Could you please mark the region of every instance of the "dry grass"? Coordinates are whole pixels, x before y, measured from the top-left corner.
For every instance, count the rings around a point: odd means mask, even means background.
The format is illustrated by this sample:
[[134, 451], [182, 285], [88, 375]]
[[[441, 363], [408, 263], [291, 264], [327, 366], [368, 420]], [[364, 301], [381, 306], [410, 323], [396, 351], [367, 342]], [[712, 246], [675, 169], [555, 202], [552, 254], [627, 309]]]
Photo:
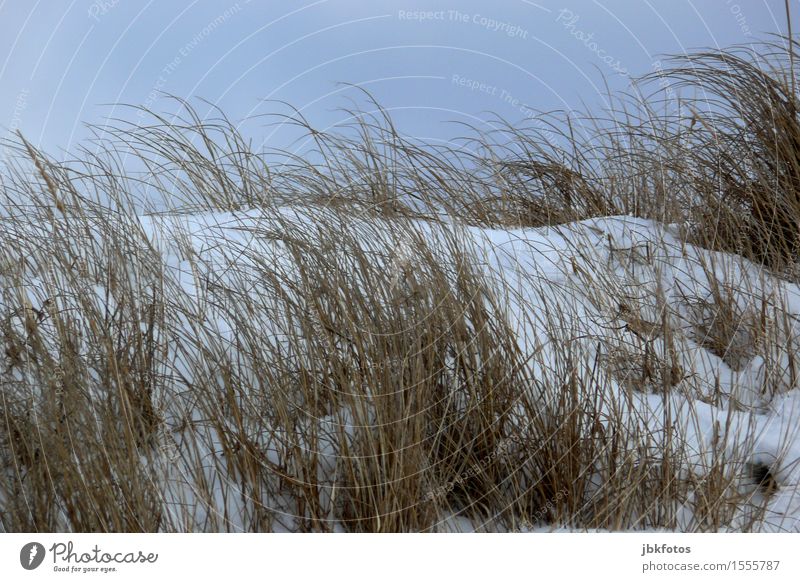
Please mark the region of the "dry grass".
[[[695, 531], [754, 528], [765, 515], [768, 467], [747, 464], [756, 434], [729, 435], [719, 424], [706, 451], [691, 450], [671, 397], [689, 393], [719, 403], [722, 393], [697, 385], [677, 356], [678, 347], [694, 340], [734, 368], [744, 367], [757, 353], [782, 374], [766, 376], [763, 393], [774, 397], [794, 385], [794, 349], [784, 342], [793, 324], [776, 294], [743, 306], [719, 283], [680, 313], [638, 302], [597, 269], [580, 271], [597, 312], [609, 315], [618, 334], [604, 354], [575, 322], [567, 294], [539, 296], [541, 310], [520, 323], [544, 332], [522, 341], [509, 319], [509, 305], [530, 298], [508, 295], [488, 276], [457, 227], [441, 225], [442, 216], [480, 226], [541, 226], [621, 213], [688, 225], [687, 240], [741, 255], [786, 276], [797, 257], [800, 175], [800, 127], [794, 90], [787, 83], [784, 45], [774, 43], [757, 57], [733, 51], [696, 54], [663, 75], [700, 91], [662, 109], [656, 97], [621, 100], [606, 118], [566, 119], [543, 117], [548, 131], [497, 122], [492, 133], [474, 133], [463, 150], [421, 145], [404, 138], [379, 106], [372, 115], [353, 111], [357, 123], [334, 134], [316, 133], [296, 111], [285, 119], [305, 129], [316, 148], [302, 157], [280, 152], [257, 154], [224, 116], [209, 122], [184, 103], [185, 119], [169, 120], [151, 113], [153, 123], [139, 126], [121, 121], [101, 136], [99, 154], [84, 150], [77, 161], [57, 163], [19, 137], [17, 162], [3, 174], [0, 240], [0, 330], [5, 357], [0, 364], [0, 530], [10, 531], [438, 531], [453, 514], [465, 515], [483, 530], [512, 530], [533, 525], [564, 524], [577, 528], [677, 528]], [[136, 217], [153, 197], [170, 202], [173, 216], [201, 211], [258, 211], [258, 221], [240, 219], [241, 245], [204, 253], [173, 231], [183, 276], [166, 265]], [[651, 247], [611, 247], [613, 260], [653, 267]], [[644, 419], [633, 404], [639, 394], [662, 395], [663, 406]], [[305, 221], [286, 216], [287, 204], [308, 215]], [[689, 313], [694, 327], [684, 334], [681, 322]], [[534, 274], [521, 275], [523, 285], [535, 286]]]

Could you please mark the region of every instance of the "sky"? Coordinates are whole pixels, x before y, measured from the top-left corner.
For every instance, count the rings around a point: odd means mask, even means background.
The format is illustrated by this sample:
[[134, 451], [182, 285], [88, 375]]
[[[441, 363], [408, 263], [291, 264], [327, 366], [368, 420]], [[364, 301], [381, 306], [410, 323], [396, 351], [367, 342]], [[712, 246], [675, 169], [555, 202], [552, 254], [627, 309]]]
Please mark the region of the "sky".
[[[110, 118], [138, 119], [134, 111], [121, 104], [140, 105], [171, 115], [177, 108], [163, 93], [191, 100], [205, 116], [209, 109], [201, 99], [220, 107], [253, 143], [255, 148], [299, 148], [293, 133], [272, 114], [289, 112], [285, 103], [297, 108], [317, 129], [329, 129], [349, 119], [343, 108], [353, 104], [370, 109], [358, 86], [367, 90], [390, 112], [404, 135], [435, 142], [452, 140], [465, 132], [455, 121], [482, 127], [494, 114], [516, 123], [534, 115], [534, 111], [598, 109], [605, 103], [605, 82], [614, 90], [629, 90], [631, 79], [658, 70], [667, 54], [682, 54], [697, 48], [752, 44], [786, 28], [785, 0], [493, 0], [403, 0], [399, 1], [313, 0], [193, 0], [0, 0], [0, 136], [16, 130], [55, 157], [66, 157], [90, 136], [87, 124], [102, 125]], [[800, 18], [800, 1], [792, 0], [793, 17]]]

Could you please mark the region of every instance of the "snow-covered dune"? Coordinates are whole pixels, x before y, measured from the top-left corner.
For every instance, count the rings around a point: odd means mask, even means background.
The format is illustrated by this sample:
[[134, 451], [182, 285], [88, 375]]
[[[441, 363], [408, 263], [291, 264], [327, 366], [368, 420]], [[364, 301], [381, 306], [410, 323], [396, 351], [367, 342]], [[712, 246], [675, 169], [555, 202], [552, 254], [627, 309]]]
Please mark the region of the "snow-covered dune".
[[[168, 341], [165, 376], [176, 379], [175, 393], [163, 398], [167, 448], [175, 453], [144, 461], [158, 482], [165, 512], [190, 529], [203, 529], [216, 511], [232, 529], [245, 528], [253, 510], [247, 496], [230, 494], [231, 483], [218, 482], [219, 428], [205, 419], [188, 389], [204, 371], [195, 362], [221, 353], [232, 362], [244, 344], [239, 336], [242, 325], [218, 299], [254, 298], [247, 308], [248, 322], [275, 353], [293, 346], [290, 338], [304, 333], [290, 316], [257, 308], [270, 303], [279, 283], [290, 297], [304, 280], [297, 248], [310, 244], [341, 271], [367, 256], [399, 290], [410, 284], [421, 240], [454, 285], [465, 256], [482, 275], [505, 323], [514, 331], [534, 393], [546, 399], [557, 384], [566, 347], [577, 356], [577, 375], [598, 379], [600, 418], [621, 414], [652, 436], [651, 446], [680, 443], [686, 474], [698, 480], [710, 479], [721, 450], [754, 473], [741, 476], [741, 490], [763, 501], [767, 510], [755, 527], [765, 530], [799, 530], [800, 504], [795, 494], [800, 483], [800, 394], [794, 356], [797, 351], [800, 288], [737, 256], [705, 250], [684, 242], [679, 227], [623, 216], [599, 218], [547, 228], [491, 229], [462, 225], [452, 221], [392, 220], [320, 209], [284, 208], [277, 211], [223, 212], [186, 215], [151, 215], [122, 220], [120, 225], [164, 277], [163, 294], [181, 309], [172, 315], [182, 328], [174, 337], [204, 338], [199, 343]], [[333, 530], [344, 528], [331, 500], [337, 488], [337, 457], [342, 454], [343, 438], [355, 438], [353, 427], [337, 430], [352, 411], [344, 410], [305, 419], [316, 424], [317, 442], [306, 442], [302, 435], [287, 436], [266, 421], [249, 435], [277, 465], [280, 456], [271, 443], [285, 439], [316, 451], [318, 486], [326, 488]], [[34, 258], [20, 270], [14, 288], [35, 313], [43, 313], [47, 303], [62, 309], [82, 309], [74, 297], [52, 297], [52, 285]], [[296, 529], [296, 504], [266, 488], [259, 503], [277, 515], [272, 529]], [[81, 298], [102, 312], [125, 300], [99, 277]], [[26, 369], [6, 363], [6, 380], [25, 384]], [[470, 522], [455, 518], [442, 521], [440, 529], [470, 529]], [[697, 518], [688, 507], [675, 527], [689, 527]], [[30, 245], [48, 238], [48, 228], [30, 232]], [[743, 508], [724, 528], [736, 529], [747, 517]], [[26, 318], [17, 316], [9, 322], [23, 335]], [[355, 283], [370, 294], [370, 280]], [[215, 375], [214, 363], [209, 361], [204, 373]], [[353, 257], [353, 245], [360, 245], [363, 256]], [[94, 234], [94, 243], [103, 246], [103, 234]], [[671, 420], [671, 431], [664, 430], [666, 413]], [[252, 368], [252, 383], [258, 385], [258, 371]], [[336, 231], [348, 244], [337, 245]], [[205, 341], [209, 354], [199, 353]]]

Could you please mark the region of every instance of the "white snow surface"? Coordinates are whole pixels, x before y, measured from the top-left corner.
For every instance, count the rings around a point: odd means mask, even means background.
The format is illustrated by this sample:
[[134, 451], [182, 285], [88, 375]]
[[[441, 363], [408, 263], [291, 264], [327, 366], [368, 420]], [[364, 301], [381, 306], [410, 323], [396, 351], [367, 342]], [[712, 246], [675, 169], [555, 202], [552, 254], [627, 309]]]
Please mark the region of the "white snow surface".
[[[445, 233], [454, 234], [482, 268], [507, 307], [509, 319], [524, 350], [537, 352], [534, 374], [545, 382], [548, 376], [547, 362], [555, 358], [560, 346], [543, 314], [556, 311], [563, 319], [564, 330], [580, 344], [588, 365], [597, 359], [605, 362], [621, 343], [644, 345], [663, 355], [673, 349], [683, 375], [667, 398], [656, 390], [636, 389], [630, 413], [643, 423], [656, 422], [667, 403], [684, 423], [685, 437], [696, 452], [699, 466], [720, 427], [734, 449], [745, 434], [756, 435], [751, 454], [753, 462], [769, 464], [779, 485], [768, 502], [768, 515], [760, 527], [766, 531], [800, 531], [800, 502], [795, 494], [800, 481], [800, 393], [789, 353], [797, 348], [800, 286], [767, 274], [763, 268], [733, 255], [706, 250], [682, 242], [678, 226], [624, 216], [613, 216], [548, 228], [494, 229], [463, 226], [450, 221], [413, 221], [414, 228], [436, 246]], [[248, 212], [218, 212], [188, 215], [154, 215], [138, 217], [141, 230], [162, 258], [170, 276], [196, 301], [197, 309], [208, 317], [206, 325], [224, 339], [236, 325], [220, 316], [205, 302], [208, 285], [231, 285], [255, 293], [257, 274], [250, 280], [241, 275], [254, 256], [293, 268], [281, 242], [283, 227], [272, 215], [256, 210]], [[697, 331], [713, 301], [713, 287], [721, 286], [742, 312], [762, 317], [780, 340], [773, 343], [786, 349], [762, 353], [759, 345], [742, 330], [737, 353], [724, 358], [705, 347]], [[390, 269], [403, 260], [401, 247], [389, 234], [389, 226], [377, 218], [353, 217], [345, 226], [351, 234], [369, 222], [370, 249], [385, 247], [386, 252], [375, 257]], [[168, 505], [187, 507], [193, 503], [193, 488], [178, 460], [173, 459], [164, 465]], [[314, 214], [303, 209], [285, 208], [279, 212], [282, 219], [313, 237]], [[336, 453], [334, 443], [321, 443], [319, 478], [332, 480]], [[672, 349], [660, 334], [630, 331], [639, 322], [666, 323], [674, 332]], [[219, 511], [225, 511], [234, 521], [243, 504], [232, 496], [214, 500]], [[441, 531], [470, 531], [476, 526], [458, 515], [441, 524]], [[631, 389], [622, 372], [610, 382], [607, 389], [630, 393]], [[37, 307], [43, 300], [31, 276], [30, 303]], [[213, 454], [216, 439], [210, 430], [206, 450], [197, 454]], [[294, 526], [289, 505], [282, 521], [288, 531]], [[200, 527], [206, 517], [199, 502], [194, 524]], [[235, 281], [224, 267], [234, 261], [238, 265]], [[558, 523], [549, 528], [531, 526], [522, 531], [558, 530]], [[101, 285], [95, 291], [100, 302], [109, 300]], [[181, 448], [181, 434], [176, 434], [174, 446]], [[449, 249], [441, 247], [442, 260], [447, 260]], [[384, 228], [386, 240], [373, 240]], [[271, 500], [279, 514], [282, 500]]]

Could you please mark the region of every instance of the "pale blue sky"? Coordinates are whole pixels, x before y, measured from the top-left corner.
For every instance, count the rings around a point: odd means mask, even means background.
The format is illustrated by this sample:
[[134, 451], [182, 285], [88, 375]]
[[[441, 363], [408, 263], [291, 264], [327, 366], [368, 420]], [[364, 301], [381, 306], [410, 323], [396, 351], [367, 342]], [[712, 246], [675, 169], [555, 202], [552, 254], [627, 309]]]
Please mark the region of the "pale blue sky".
[[[313, 123], [324, 129], [343, 118], [336, 109], [357, 92], [336, 82], [363, 85], [393, 112], [401, 129], [409, 135], [444, 140], [459, 133], [446, 119], [480, 124], [490, 111], [512, 120], [524, 118], [530, 109], [567, 109], [602, 105], [602, 76], [607, 75], [613, 87], [625, 89], [631, 76], [651, 72], [662, 53], [681, 53], [693, 48], [748, 43], [785, 29], [784, 0], [607, 0], [383, 1], [329, 0], [265, 1], [0, 0], [0, 128], [21, 129], [31, 141], [57, 153], [86, 137], [85, 122], [100, 123], [105, 116], [132, 115], [108, 104], [120, 103], [145, 104], [167, 112], [173, 106], [152, 96], [157, 89], [183, 97], [202, 97], [221, 106], [234, 121], [282, 109], [264, 99], [286, 100], [302, 110]], [[257, 146], [280, 147], [288, 144], [289, 134], [255, 118], [242, 127]], [[800, 18], [800, 3], [793, 0], [794, 14]]]

